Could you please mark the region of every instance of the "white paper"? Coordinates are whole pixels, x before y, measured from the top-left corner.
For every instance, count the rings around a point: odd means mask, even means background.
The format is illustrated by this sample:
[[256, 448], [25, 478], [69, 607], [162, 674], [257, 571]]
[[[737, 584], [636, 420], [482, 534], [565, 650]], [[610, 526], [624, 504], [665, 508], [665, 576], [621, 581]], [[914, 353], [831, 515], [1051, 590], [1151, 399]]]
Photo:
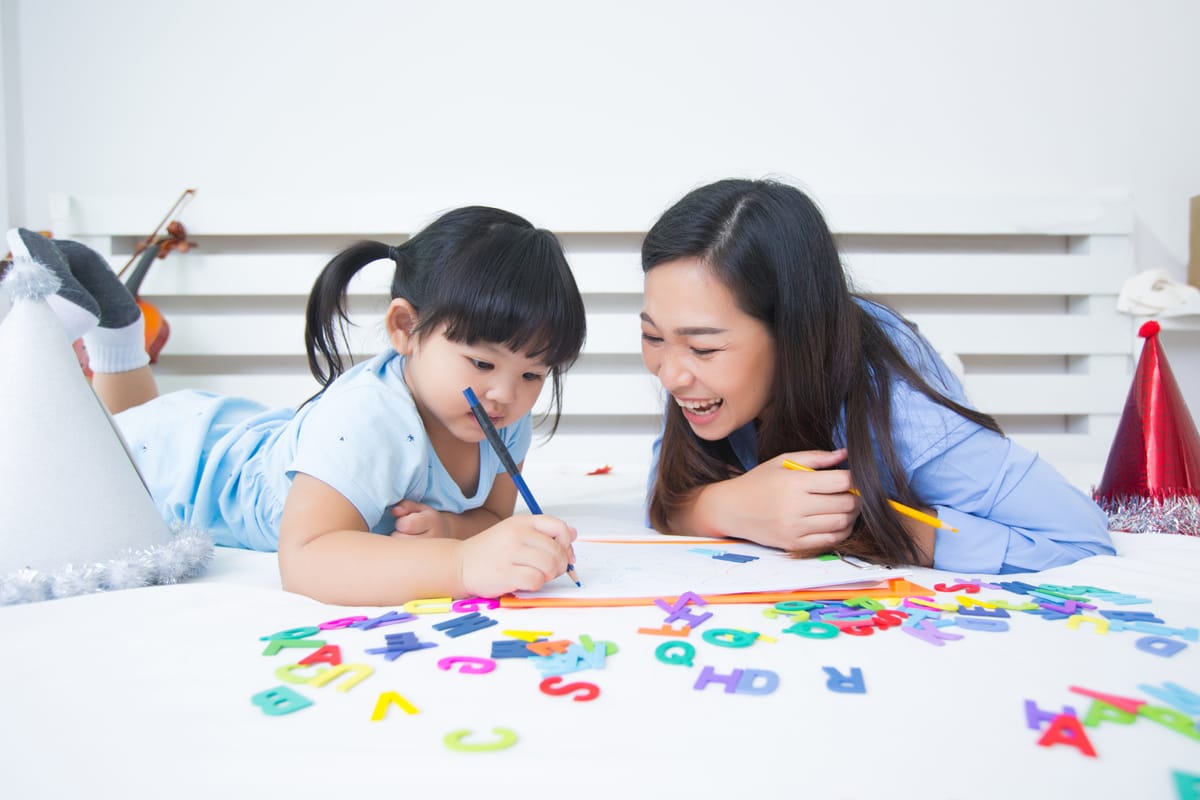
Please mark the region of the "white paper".
[[[773, 549], [736, 541], [682, 540], [678, 537], [664, 537], [661, 544], [638, 540], [618, 541], [610, 542], [580, 540], [575, 542], [575, 567], [582, 586], [578, 587], [566, 576], [561, 576], [535, 592], [517, 592], [518, 597], [583, 599], [641, 597], [676, 597], [689, 591], [700, 595], [784, 591], [848, 584], [872, 584], [892, 578], [903, 577], [905, 571], [869, 565], [859, 566], [840, 560], [797, 559]], [[717, 552], [754, 556], [755, 560], [741, 563], [713, 558]]]

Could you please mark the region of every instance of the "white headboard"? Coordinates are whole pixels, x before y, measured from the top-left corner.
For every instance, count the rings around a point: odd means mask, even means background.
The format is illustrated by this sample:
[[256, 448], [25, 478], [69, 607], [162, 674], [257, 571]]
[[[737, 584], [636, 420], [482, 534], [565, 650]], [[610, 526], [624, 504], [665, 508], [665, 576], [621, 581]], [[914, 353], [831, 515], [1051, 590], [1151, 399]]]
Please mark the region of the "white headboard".
[[[1124, 195], [1080, 198], [910, 197], [819, 197], [858, 289], [876, 294], [916, 322], [950, 361], [960, 360], [969, 396], [978, 407], [994, 415], [1014, 439], [1039, 452], [1082, 486], [1098, 481], [1128, 387], [1136, 342], [1132, 319], [1116, 312], [1115, 301], [1122, 282], [1133, 273], [1130, 204]], [[181, 218], [197, 248], [155, 264], [141, 291], [166, 314], [172, 333], [156, 368], [162, 390], [193, 387], [247, 395], [271, 404], [295, 405], [316, 391], [303, 355], [303, 310], [312, 279], [334, 252], [363, 237], [397, 243], [432, 220], [437, 212], [409, 198], [210, 197], [200, 190]], [[532, 453], [530, 458], [601, 464], [646, 461], [663, 402], [657, 384], [641, 368], [638, 318], [641, 286], [639, 242], [655, 214], [626, 209], [597, 209], [591, 214], [549, 205], [539, 209], [511, 208], [560, 235], [589, 309], [588, 339], [583, 356], [567, 377], [560, 433]], [[175, 198], [61, 196], [52, 200], [53, 235], [82, 240], [108, 256], [118, 269]], [[366, 268], [350, 287], [357, 330], [352, 336], [356, 357], [368, 356], [385, 346], [379, 317], [386, 304], [391, 264], [381, 263]]]

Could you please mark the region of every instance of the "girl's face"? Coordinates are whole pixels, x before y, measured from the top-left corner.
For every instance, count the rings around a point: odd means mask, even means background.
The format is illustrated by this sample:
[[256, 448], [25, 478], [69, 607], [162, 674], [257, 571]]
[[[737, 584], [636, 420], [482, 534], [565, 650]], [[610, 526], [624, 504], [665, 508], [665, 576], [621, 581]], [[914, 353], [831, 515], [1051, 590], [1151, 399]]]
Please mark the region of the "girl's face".
[[732, 294], [700, 259], [685, 258], [658, 265], [646, 273], [642, 319], [642, 356], [647, 369], [656, 376], [680, 408], [695, 434], [704, 440], [717, 441], [761, 415], [770, 402], [774, 378], [776, 351], [773, 336], [764, 322], [741, 311]]
[[549, 368], [544, 364], [495, 344], [487, 343], [465, 344], [448, 340], [441, 329], [420, 338], [408, 340], [405, 380], [411, 391], [428, 433], [436, 443], [444, 432], [460, 442], [478, 442], [486, 438], [462, 391], [468, 387], [472, 388], [494, 425], [499, 429], [512, 424], [531, 411], [549, 374]]

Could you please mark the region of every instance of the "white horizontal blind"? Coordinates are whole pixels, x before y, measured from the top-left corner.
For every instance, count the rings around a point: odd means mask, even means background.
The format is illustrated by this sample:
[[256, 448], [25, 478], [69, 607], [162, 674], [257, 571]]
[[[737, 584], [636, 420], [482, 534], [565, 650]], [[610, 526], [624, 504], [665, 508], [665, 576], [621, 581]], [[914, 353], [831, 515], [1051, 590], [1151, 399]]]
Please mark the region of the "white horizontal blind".
[[[1132, 273], [1131, 214], [1125, 197], [1076, 198], [829, 198], [822, 203], [857, 289], [876, 295], [916, 322], [948, 360], [960, 362], [972, 403], [997, 417], [1007, 433], [1056, 464], [1086, 464], [1096, 482], [1124, 402], [1136, 343], [1130, 319], [1114, 310], [1121, 283]], [[397, 244], [434, 217], [405, 198], [223, 198], [198, 193], [181, 218], [198, 247], [154, 264], [141, 292], [165, 313], [172, 333], [156, 368], [163, 391], [191, 387], [249, 396], [271, 405], [296, 405], [317, 390], [303, 356], [303, 311], [312, 280], [334, 252], [363, 237]], [[662, 408], [661, 390], [640, 366], [640, 239], [653, 218], [612, 208], [548, 207], [517, 210], [560, 235], [588, 307], [588, 337], [583, 356], [566, 378], [563, 414], [556, 437], [538, 445], [531, 458], [599, 464], [646, 461]], [[86, 241], [120, 267], [174, 198], [59, 196], [54, 202], [54, 235]], [[389, 261], [366, 268], [352, 283], [352, 351], [359, 360], [385, 347], [381, 323], [392, 271]]]

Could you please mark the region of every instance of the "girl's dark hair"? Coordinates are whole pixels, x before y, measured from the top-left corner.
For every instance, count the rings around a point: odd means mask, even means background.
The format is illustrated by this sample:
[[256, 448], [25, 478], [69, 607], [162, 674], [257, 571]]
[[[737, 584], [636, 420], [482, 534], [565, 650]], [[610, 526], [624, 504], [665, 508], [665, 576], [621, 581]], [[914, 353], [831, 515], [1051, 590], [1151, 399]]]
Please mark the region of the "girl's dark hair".
[[447, 212], [403, 244], [395, 247], [375, 241], [361, 241], [334, 256], [317, 277], [307, 303], [305, 341], [310, 369], [324, 389], [344, 371], [343, 358], [337, 347], [338, 333], [349, 321], [346, 292], [351, 279], [367, 264], [380, 259], [393, 259], [396, 265], [391, 285], [391, 297], [408, 299], [419, 315], [412, 335], [420, 337], [444, 325], [448, 340], [470, 344], [481, 342], [501, 345], [547, 364], [552, 379], [551, 436], [556, 429], [561, 411], [563, 373], [576, 361], [587, 333], [583, 302], [557, 236], [507, 211], [474, 205]]
[[[670, 208], [649, 231], [642, 246], [642, 271], [681, 258], [699, 258], [732, 293], [740, 309], [765, 323], [772, 333], [777, 354], [773, 400], [758, 423], [758, 453], [761, 462], [790, 451], [834, 449], [834, 436], [843, 415], [848, 460], [863, 502], [855, 531], [839, 550], [889, 564], [919, 563], [920, 553], [887, 503], [889, 484], [897, 500], [914, 507], [922, 505], [906, 478], [892, 437], [891, 396], [893, 380], [902, 380], [931, 400], [990, 430], [1001, 430], [991, 417], [955, 402], [929, 384], [904, 357], [877, 320], [862, 307], [849, 287], [833, 236], [816, 205], [800, 189], [776, 182], [730, 179], [695, 189]], [[657, 474], [649, 507], [651, 524], [660, 531], [669, 531], [669, 520], [694, 489], [743, 472], [730, 447], [696, 438], [676, 405], [669, 402]]]

